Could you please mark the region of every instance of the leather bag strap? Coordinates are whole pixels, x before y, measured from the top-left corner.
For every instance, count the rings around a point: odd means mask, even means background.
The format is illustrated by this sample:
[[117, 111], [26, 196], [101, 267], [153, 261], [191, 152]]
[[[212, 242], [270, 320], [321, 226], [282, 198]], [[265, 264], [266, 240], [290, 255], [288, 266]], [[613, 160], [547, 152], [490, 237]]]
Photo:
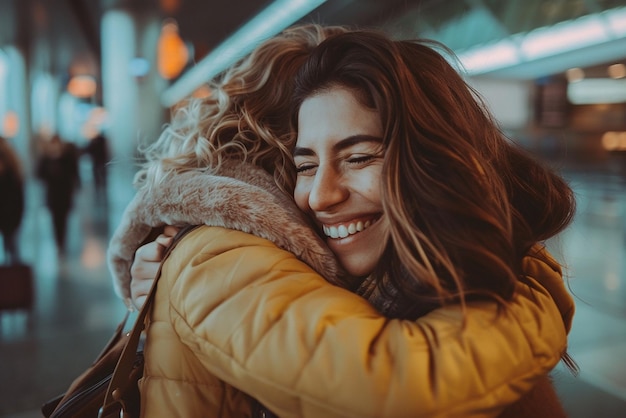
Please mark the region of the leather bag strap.
[[106, 393], [103, 405], [99, 412], [98, 417], [103, 418], [115, 410], [115, 404], [122, 402], [121, 395], [125, 392], [128, 379], [134, 364], [137, 350], [142, 333], [145, 327], [145, 319], [155, 296], [158, 280], [161, 274], [162, 267], [165, 261], [171, 252], [180, 241], [182, 237], [199, 225], [191, 225], [182, 228], [176, 235], [171, 244], [165, 251], [161, 260], [157, 274], [149, 292], [143, 305], [139, 312], [133, 327], [129, 334], [129, 338], [117, 364], [114, 371]]

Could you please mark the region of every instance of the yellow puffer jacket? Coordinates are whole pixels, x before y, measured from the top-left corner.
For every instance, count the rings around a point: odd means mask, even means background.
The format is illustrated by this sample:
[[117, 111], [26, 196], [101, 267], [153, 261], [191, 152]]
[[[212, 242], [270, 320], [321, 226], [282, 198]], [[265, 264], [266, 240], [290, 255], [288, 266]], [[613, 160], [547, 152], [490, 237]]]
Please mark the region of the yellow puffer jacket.
[[493, 302], [469, 302], [465, 316], [458, 306], [438, 309], [415, 321], [386, 319], [358, 296], [327, 282], [307, 265], [266, 239], [226, 228], [203, 226], [187, 234], [165, 262], [147, 328], [144, 377], [140, 383], [143, 417], [247, 417], [251, 411], [249, 393], [282, 417], [493, 417], [525, 393], [555, 366], [566, 347], [566, 333], [571, 323], [574, 305], [564, 286], [558, 265], [545, 251], [524, 260], [531, 285], [518, 284], [512, 303], [499, 314]]

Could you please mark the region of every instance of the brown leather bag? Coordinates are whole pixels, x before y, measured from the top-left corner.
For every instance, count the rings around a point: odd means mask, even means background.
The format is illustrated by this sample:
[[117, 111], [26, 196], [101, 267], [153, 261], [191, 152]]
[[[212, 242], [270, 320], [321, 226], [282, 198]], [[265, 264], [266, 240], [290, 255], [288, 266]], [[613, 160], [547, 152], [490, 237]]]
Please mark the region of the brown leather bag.
[[[90, 417], [97, 417], [104, 401], [106, 392], [116, 367], [124, 349], [127, 345], [131, 334], [122, 332], [129, 316], [130, 310], [117, 328], [114, 334], [92, 365], [74, 380], [65, 393], [44, 403], [41, 409], [44, 417], [51, 418]], [[139, 417], [139, 402], [140, 398], [137, 383], [143, 373], [143, 353], [140, 348], [136, 352], [131, 373], [127, 377], [128, 381], [127, 390], [124, 396], [126, 400], [126, 408], [131, 416]]]
[[[141, 342], [141, 338], [145, 323], [145, 319], [153, 300], [161, 268], [159, 266], [159, 271], [145, 302], [138, 314], [131, 332], [124, 333], [124, 329], [131, 310], [128, 311], [104, 349], [88, 369], [75, 379], [65, 393], [44, 403], [41, 408], [44, 418], [93, 418], [120, 417], [122, 410], [124, 418], [134, 418], [139, 417], [140, 407], [140, 395], [138, 387], [138, 381], [143, 375], [143, 348]], [[164, 254], [161, 266], [169, 254], [184, 235], [196, 226], [189, 226], [180, 230]]]
[[17, 309], [31, 310], [34, 302], [34, 276], [32, 268], [30, 265], [18, 263], [20, 264], [0, 265], [0, 311], [7, 310], [19, 310]]

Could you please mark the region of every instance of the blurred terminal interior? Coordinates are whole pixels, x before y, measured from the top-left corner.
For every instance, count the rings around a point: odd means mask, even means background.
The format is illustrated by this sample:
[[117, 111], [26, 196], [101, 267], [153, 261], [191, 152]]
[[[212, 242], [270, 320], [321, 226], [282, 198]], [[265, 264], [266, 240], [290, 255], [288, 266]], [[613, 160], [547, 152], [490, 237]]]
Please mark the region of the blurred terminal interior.
[[99, 130], [106, 131], [116, 161], [132, 161], [139, 143], [154, 140], [169, 116], [169, 108], [188, 95], [210, 95], [203, 83], [254, 47], [258, 40], [276, 33], [292, 23], [303, 22], [380, 27], [401, 38], [422, 37], [440, 40], [457, 54], [468, 79], [486, 99], [504, 129], [514, 139], [550, 158], [566, 154], [571, 161], [605, 165], [613, 153], [626, 150], [626, 0], [326, 0], [253, 0], [213, 1], [187, 0], [0, 0], [0, 115], [3, 136], [10, 138], [26, 162], [31, 161], [36, 142], [56, 132], [69, 141], [86, 142]]
[[[173, 106], [185, 97], [210, 94], [204, 83], [254, 47], [257, 42], [295, 23], [309, 22], [383, 28], [399, 38], [429, 38], [441, 41], [455, 52], [468, 81], [484, 97], [505, 132], [539, 156], [569, 171], [575, 179], [592, 172], [596, 178], [626, 178], [626, 0], [240, 0], [218, 1], [196, 0], [0, 0], [0, 134], [9, 140], [21, 158], [27, 175], [32, 177], [39, 144], [55, 134], [82, 147], [100, 131], [109, 139], [111, 154], [107, 225], [100, 237], [105, 246], [108, 232], [114, 228], [133, 191], [131, 184], [140, 145], [156, 139]], [[19, 393], [12, 389], [20, 373], [7, 365], [19, 362], [21, 342], [39, 337], [29, 331], [15, 333], [2, 317], [3, 328], [0, 340], [0, 416], [19, 416], [14, 412], [28, 407], [14, 404]], [[28, 218], [22, 232], [22, 247], [44, 234], [29, 228]], [[611, 210], [623, 203], [623, 182], [612, 191]], [[46, 311], [42, 287], [39, 291], [37, 308], [42, 317]], [[40, 388], [38, 400], [65, 383]], [[33, 249], [24, 256], [35, 264], [44, 262]], [[619, 265], [616, 272], [624, 296], [624, 267]], [[113, 326], [119, 318], [113, 313], [106, 324]], [[101, 275], [106, 276], [101, 254], [98, 263]], [[79, 361], [66, 378], [84, 367]], [[624, 324], [624, 302], [617, 305]], [[38, 272], [50, 274], [47, 267], [38, 264]], [[617, 257], [624, 257], [623, 235], [619, 252]], [[623, 229], [623, 208], [617, 225]], [[626, 388], [625, 376], [620, 376], [622, 389]], [[592, 194], [596, 185], [585, 183]], [[93, 350], [102, 345], [96, 339]]]

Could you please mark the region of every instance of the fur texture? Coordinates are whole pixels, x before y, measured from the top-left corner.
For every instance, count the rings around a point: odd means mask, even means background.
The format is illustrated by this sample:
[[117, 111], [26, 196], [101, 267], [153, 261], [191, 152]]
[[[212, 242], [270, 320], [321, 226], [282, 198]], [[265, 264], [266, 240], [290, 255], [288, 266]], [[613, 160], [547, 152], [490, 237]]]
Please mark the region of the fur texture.
[[191, 171], [171, 176], [151, 189], [141, 188], [124, 211], [122, 220], [113, 235], [108, 248], [108, 264], [113, 277], [116, 293], [128, 303], [130, 302], [130, 268], [135, 252], [154, 228], [170, 225], [182, 226], [203, 224], [234, 229], [268, 239], [284, 250], [290, 251], [332, 283], [338, 283], [340, 269], [332, 253], [316, 233], [307, 219], [297, 207], [291, 197], [280, 191], [269, 174], [256, 166], [239, 163], [224, 164], [218, 173], [207, 174], [203, 172]]

